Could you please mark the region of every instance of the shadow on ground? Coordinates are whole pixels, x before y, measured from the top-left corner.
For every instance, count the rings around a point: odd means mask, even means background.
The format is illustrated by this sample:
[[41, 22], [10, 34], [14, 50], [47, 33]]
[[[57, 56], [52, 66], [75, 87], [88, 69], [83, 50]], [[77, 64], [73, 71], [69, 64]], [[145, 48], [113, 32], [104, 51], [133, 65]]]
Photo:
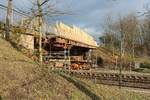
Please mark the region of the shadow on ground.
[[93, 100], [101, 100], [101, 98], [92, 92], [88, 89], [82, 84], [81, 83], [76, 81], [68, 76], [64, 75], [65, 74], [60, 74], [60, 76], [62, 76], [64, 78], [68, 81], [72, 83], [80, 90], [88, 96]]

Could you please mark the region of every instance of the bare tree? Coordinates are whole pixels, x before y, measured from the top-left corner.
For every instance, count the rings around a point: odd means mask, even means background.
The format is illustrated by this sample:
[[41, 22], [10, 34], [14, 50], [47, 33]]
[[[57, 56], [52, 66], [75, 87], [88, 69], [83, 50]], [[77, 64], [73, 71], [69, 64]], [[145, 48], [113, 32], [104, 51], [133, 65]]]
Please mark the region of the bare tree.
[[38, 40], [39, 44], [38, 42], [39, 48], [38, 48], [39, 50], [39, 61], [41, 65], [42, 63], [43, 58], [42, 55], [42, 35], [46, 33], [47, 29], [44, 32], [42, 28], [43, 28], [43, 27], [46, 23], [45, 19], [58, 16], [69, 14], [69, 11], [62, 11], [57, 9], [56, 4], [56, 3], [51, 2], [55, 0], [36, 0], [30, 3], [34, 4], [33, 5], [32, 9], [30, 10], [32, 11], [29, 11], [31, 15], [28, 20], [31, 22], [33, 21], [31, 20], [38, 20], [35, 22], [38, 22], [38, 24], [34, 24], [34, 26], [33, 26], [35, 30], [37, 30], [39, 34], [38, 33], [39, 38]]
[[6, 19], [6, 32], [5, 36], [6, 40], [9, 40], [10, 36], [10, 27], [11, 23], [12, 9], [12, 0], [8, 0], [7, 14]]

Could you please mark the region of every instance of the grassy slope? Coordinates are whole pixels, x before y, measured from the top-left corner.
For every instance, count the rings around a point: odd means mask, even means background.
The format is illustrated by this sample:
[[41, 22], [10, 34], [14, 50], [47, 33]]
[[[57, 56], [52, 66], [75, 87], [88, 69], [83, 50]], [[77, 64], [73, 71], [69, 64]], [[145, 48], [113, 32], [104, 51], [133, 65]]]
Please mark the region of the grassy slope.
[[[150, 96], [147, 92], [147, 94], [139, 93], [141, 92], [136, 92], [128, 91], [122, 88], [122, 90], [118, 90], [120, 89], [118, 87], [114, 87], [97, 84], [97, 85], [92, 84], [94, 85], [91, 85], [91, 87], [89, 87], [91, 90], [92, 92], [92, 90], [98, 94], [96, 95], [101, 95], [102, 98], [108, 100], [112, 99], [117, 100], [149, 100]], [[89, 82], [85, 81], [87, 82], [86, 83], [91, 84], [93, 83]]]
[[101, 100], [99, 99], [104, 100], [150, 100], [150, 90], [145, 90], [147, 91], [135, 89], [129, 88], [121, 88], [121, 90], [117, 87], [105, 85], [97, 84], [94, 83], [94, 79], [93, 82], [85, 79], [81, 79], [73, 77], [71, 77], [62, 73], [61, 75], [67, 80], [72, 83], [76, 86], [82, 91], [92, 98], [92, 100]]
[[52, 72], [48, 68], [44, 66], [40, 67], [34, 63], [34, 62], [12, 47], [9, 43], [5, 41], [0, 38], [0, 96], [5, 99], [12, 100], [38, 100], [46, 98], [49, 100], [91, 100], [91, 98], [93, 98], [97, 96], [103, 98], [101, 99], [108, 100], [112, 99], [116, 100], [120, 100], [120, 96], [124, 98], [124, 100], [148, 100], [149, 95], [137, 94], [132, 92], [122, 91], [118, 90], [118, 89], [107, 86], [100, 85], [96, 85], [89, 81], [85, 80], [79, 80], [72, 81], [71, 79], [67, 79]]
[[105, 61], [111, 63], [115, 63], [115, 57], [113, 57], [112, 52], [111, 52], [106, 49], [102, 47], [98, 47], [96, 51], [95, 51], [97, 56], [100, 57]]
[[106, 85], [96, 84], [93, 82], [87, 80], [79, 79], [78, 79], [80, 83], [86, 86], [87, 88], [88, 89], [95, 93], [98, 96], [100, 96], [102, 100], [150, 100], [150, 91], [144, 92], [137, 90], [133, 91], [133, 89], [126, 88], [122, 88], [121, 91], [118, 87], [108, 86]]
[[52, 73], [51, 74], [47, 67], [40, 67], [34, 63], [34, 62], [12, 47], [9, 43], [4, 40], [0, 38], [0, 97], [10, 100], [20, 100], [24, 99], [35, 100], [42, 98], [46, 98], [49, 100], [63, 100], [71, 98], [78, 99], [82, 99], [80, 98], [87, 100], [90, 98], [87, 96], [73, 85], [66, 80], [64, 79], [60, 76], [56, 74]]
[[[93, 55], [95, 55], [96, 53], [97, 57], [101, 57], [105, 62], [106, 64], [106, 62], [110, 64], [108, 65], [114, 64], [114, 66], [116, 62], [116, 58], [114, 57], [113, 56], [113, 52], [107, 48], [103, 47], [98, 47], [96, 51], [94, 52], [97, 52]], [[150, 59], [147, 57], [135, 57], [134, 61], [135, 60], [137, 62], [146, 63], [150, 63]], [[139, 68], [136, 70], [135, 71], [143, 73], [150, 73], [150, 69], [144, 68], [140, 69], [142, 68]], [[126, 53], [125, 56], [125, 58], [124, 58], [126, 62], [133, 62], [133, 59], [129, 56], [132, 56]], [[115, 52], [115, 56], [117, 56], [118, 56], [118, 61], [120, 59], [119, 56], [119, 52], [118, 55], [116, 51]]]

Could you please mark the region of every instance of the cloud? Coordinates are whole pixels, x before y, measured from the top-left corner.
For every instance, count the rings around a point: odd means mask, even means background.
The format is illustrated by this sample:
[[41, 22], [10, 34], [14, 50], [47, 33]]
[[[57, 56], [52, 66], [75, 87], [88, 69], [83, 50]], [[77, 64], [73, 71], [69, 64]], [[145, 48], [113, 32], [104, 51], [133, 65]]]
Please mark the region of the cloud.
[[[69, 16], [65, 16], [60, 18], [60, 20], [64, 21], [65, 22], [70, 24], [74, 24], [84, 29], [90, 33], [91, 31], [92, 33], [92, 35], [96, 37], [102, 32], [103, 32], [103, 30], [101, 26], [104, 22], [105, 18], [108, 14], [112, 15], [116, 20], [117, 18], [117, 17], [120, 13], [123, 17], [124, 16], [131, 13], [135, 13], [135, 14], [143, 9], [143, 5], [147, 3], [149, 1], [147, 0], [115, 0], [117, 1], [111, 0], [79, 0], [81, 1], [76, 0], [72, 0], [72, 2], [70, 2], [71, 8], [76, 14], [77, 15]], [[59, 17], [58, 19], [59, 20]]]
[[[102, 27], [101, 27], [104, 22], [105, 19], [108, 14], [112, 16], [113, 16], [113, 18], [117, 19], [118, 14], [120, 14], [123, 16], [133, 12], [134, 13], [141, 11], [142, 11], [143, 7], [143, 5], [149, 2], [150, 4], [150, 1], [148, 0], [56, 0], [57, 2], [56, 1], [57, 6], [56, 6], [59, 10], [66, 11], [69, 9], [69, 11], [72, 11], [73, 15], [65, 15], [57, 17], [53, 17], [49, 19], [49, 22], [52, 23], [56, 21], [56, 20], [61, 21], [62, 21], [67, 24], [71, 25], [75, 25], [85, 30], [89, 33], [93, 35], [95, 37], [99, 36], [103, 31]], [[16, 6], [22, 9], [29, 8], [31, 8], [30, 0], [13, 0], [14, 6]], [[7, 0], [0, 0], [0, 4], [1, 3], [7, 4]]]

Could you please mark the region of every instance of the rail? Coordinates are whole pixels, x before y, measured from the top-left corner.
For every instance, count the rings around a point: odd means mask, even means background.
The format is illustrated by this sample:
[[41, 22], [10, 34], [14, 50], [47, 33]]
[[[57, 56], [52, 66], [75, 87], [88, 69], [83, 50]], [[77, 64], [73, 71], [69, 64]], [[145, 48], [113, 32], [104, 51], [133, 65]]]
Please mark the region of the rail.
[[93, 80], [96, 82], [94, 83], [101, 84], [112, 85], [116, 86], [129, 87], [135, 88], [150, 89], [150, 75], [146, 75], [134, 74], [122, 74], [121, 80], [121, 84], [120, 81], [119, 74], [115, 73], [108, 73], [96, 72], [92, 71], [94, 72], [82, 71], [75, 71], [69, 70], [71, 71], [67, 70], [61, 70], [61, 72], [68, 74], [69, 74], [78, 78], [89, 79], [89, 80]]

